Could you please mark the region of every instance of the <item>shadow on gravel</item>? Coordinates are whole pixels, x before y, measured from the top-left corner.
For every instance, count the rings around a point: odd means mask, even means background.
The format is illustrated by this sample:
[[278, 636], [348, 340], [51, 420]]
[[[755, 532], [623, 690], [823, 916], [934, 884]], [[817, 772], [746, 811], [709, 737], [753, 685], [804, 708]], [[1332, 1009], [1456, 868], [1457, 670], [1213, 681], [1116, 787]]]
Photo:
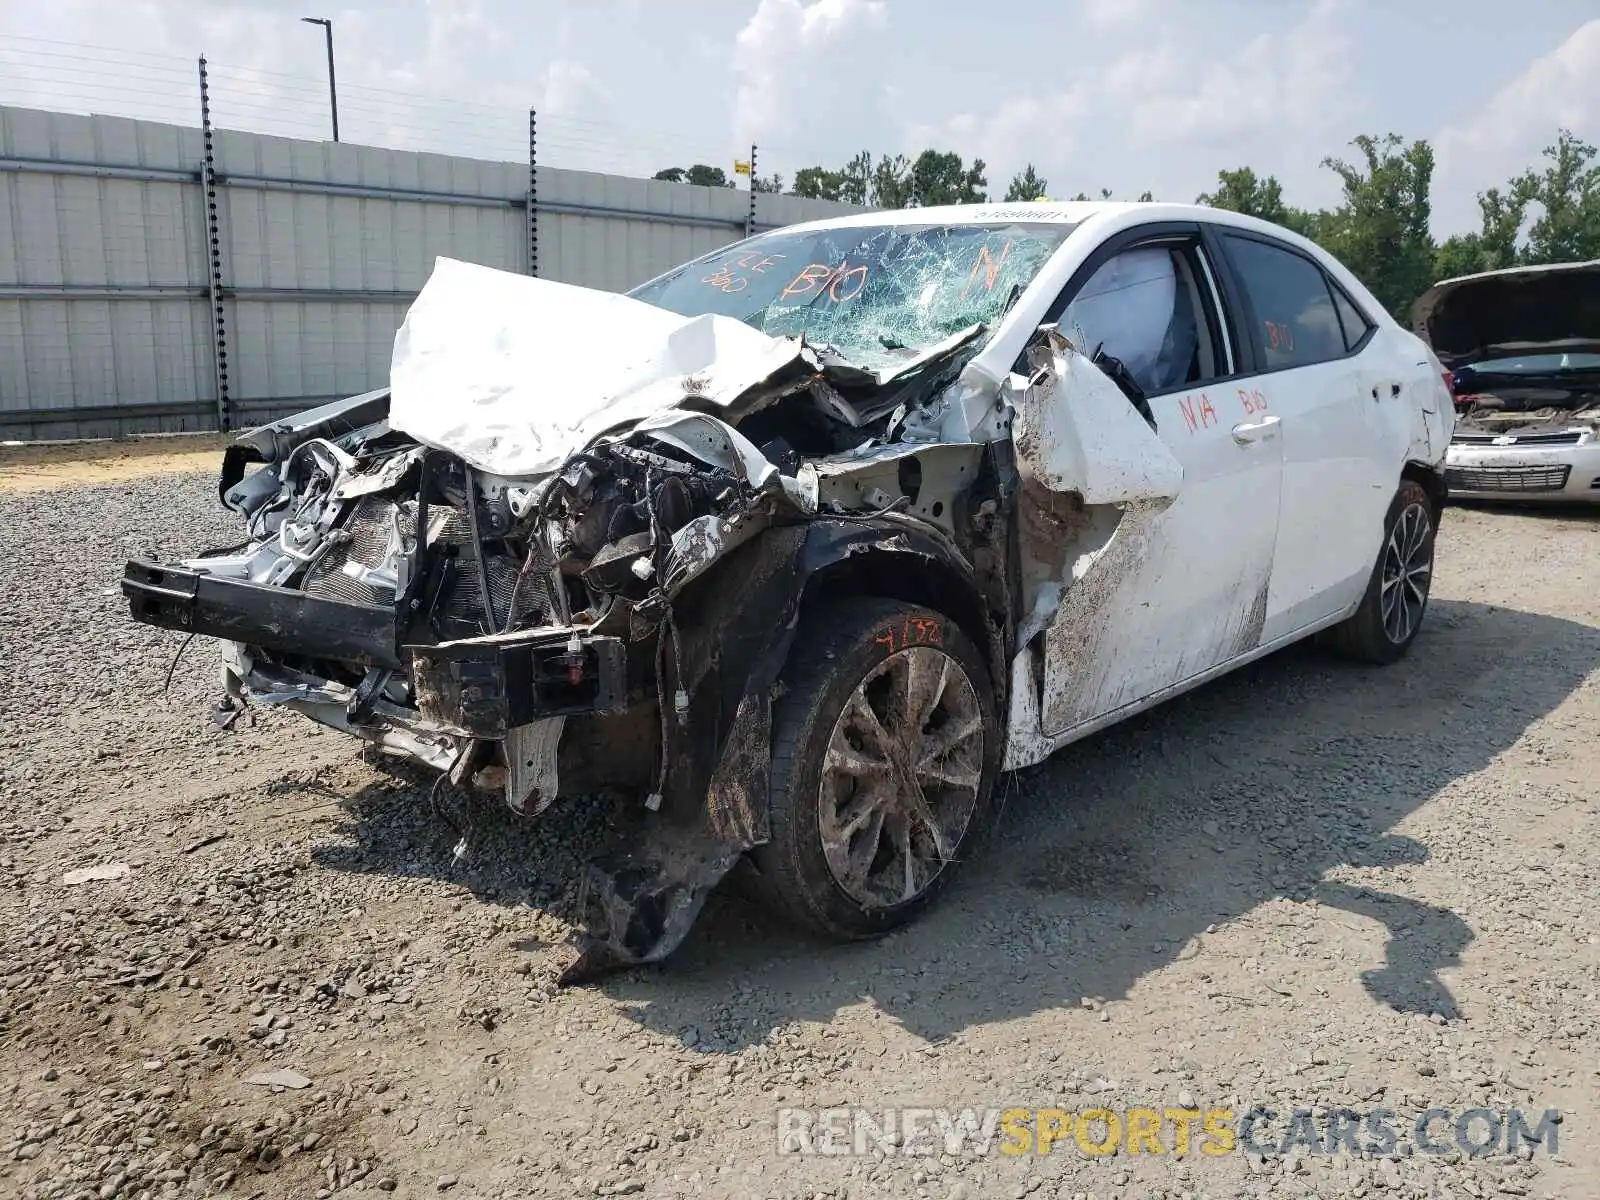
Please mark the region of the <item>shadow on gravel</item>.
[[[940, 903], [915, 924], [880, 942], [839, 947], [809, 941], [735, 896], [716, 898], [687, 943], [663, 969], [622, 976], [601, 985], [641, 1023], [668, 1034], [695, 1027], [702, 1051], [737, 1050], [787, 1020], [824, 1020], [865, 998], [912, 1032], [935, 1041], [967, 1028], [1095, 999], [1118, 1000], [1145, 974], [1190, 956], [1193, 938], [1276, 896], [1309, 899], [1382, 924], [1389, 934], [1383, 964], [1360, 978], [1373, 999], [1402, 1011], [1459, 1018], [1464, 1007], [1439, 978], [1474, 938], [1470, 927], [1457, 913], [1406, 897], [1405, 869], [1428, 860], [1424, 844], [1387, 831], [1445, 787], [1484, 768], [1600, 667], [1600, 631], [1572, 621], [1475, 603], [1434, 601], [1423, 633], [1405, 661], [1387, 669], [1350, 664], [1303, 645], [1289, 649], [1064, 750], [1042, 765], [1001, 782], [1010, 792], [999, 830]], [[1210, 962], [1196, 965], [1197, 1000], [1238, 989], [1240, 981]], [[1322, 878], [1342, 863], [1397, 875], [1367, 888]]]
[[[689, 939], [665, 965], [616, 975], [596, 985], [634, 1021], [707, 1053], [737, 1051], [791, 1020], [827, 1022], [842, 1008], [868, 1002], [909, 1030], [933, 1042], [978, 1025], [1125, 995], [1142, 976], [1193, 956], [1195, 935], [1242, 916], [1275, 896], [1311, 900], [1380, 923], [1389, 931], [1384, 964], [1360, 975], [1370, 996], [1401, 1011], [1459, 1017], [1464, 1007], [1439, 978], [1474, 937], [1458, 914], [1406, 897], [1405, 871], [1429, 857], [1424, 844], [1388, 831], [1452, 782], [1481, 770], [1600, 667], [1600, 630], [1567, 620], [1468, 602], [1435, 601], [1410, 657], [1389, 669], [1348, 664], [1307, 646], [1293, 647], [1066, 749], [1038, 767], [1001, 779], [1008, 799], [998, 828], [939, 904], [913, 925], [877, 942], [831, 946], [797, 933], [729, 888], [712, 897]], [[580, 863], [605, 842], [610, 816], [599, 808], [528, 824], [492, 805], [481, 815], [468, 864], [451, 863], [452, 832], [415, 795], [398, 805], [393, 788], [373, 787], [346, 807], [353, 820], [313, 857], [331, 870], [455, 879], [488, 903], [533, 905], [560, 917], [571, 915]], [[1246, 986], [1230, 962], [1195, 964], [1196, 1002]], [[1330, 869], [1345, 864], [1374, 869], [1371, 888], [1324, 879]]]

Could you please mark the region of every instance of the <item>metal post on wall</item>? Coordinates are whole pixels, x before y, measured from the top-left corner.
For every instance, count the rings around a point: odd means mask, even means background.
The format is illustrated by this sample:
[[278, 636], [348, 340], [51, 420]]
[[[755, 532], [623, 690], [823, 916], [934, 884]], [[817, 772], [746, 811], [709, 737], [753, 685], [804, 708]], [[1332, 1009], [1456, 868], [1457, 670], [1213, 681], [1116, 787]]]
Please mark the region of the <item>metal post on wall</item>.
[[529, 108], [529, 175], [526, 210], [528, 246], [528, 274], [538, 277], [538, 220], [536, 110]]
[[755, 231], [756, 215], [757, 169], [757, 146], [752, 144], [750, 153], [749, 166], [749, 196], [748, 211], [745, 229], [746, 238], [753, 236]]
[[208, 295], [211, 319], [216, 396], [216, 416], [219, 430], [226, 432], [232, 429], [232, 416], [229, 392], [225, 311], [222, 298], [223, 278], [221, 232], [215, 159], [214, 132], [211, 121], [206, 60], [203, 55], [198, 59], [203, 155], [201, 178], [205, 202], [208, 261]]
[[335, 67], [332, 19], [313, 17], [303, 17], [302, 22], [322, 26], [325, 30], [325, 34], [332, 131], [332, 141], [339, 142], [339, 133], [335, 76]]

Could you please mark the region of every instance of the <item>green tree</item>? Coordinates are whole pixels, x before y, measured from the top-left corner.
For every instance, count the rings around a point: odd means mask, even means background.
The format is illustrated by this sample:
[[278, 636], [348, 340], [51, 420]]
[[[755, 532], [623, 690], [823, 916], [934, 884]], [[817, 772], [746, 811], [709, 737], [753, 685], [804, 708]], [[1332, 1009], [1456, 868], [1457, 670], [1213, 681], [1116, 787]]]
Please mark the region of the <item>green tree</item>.
[[[1086, 192], [1080, 191], [1070, 199], [1075, 202], [1089, 202], [1094, 200], [1111, 201], [1115, 199], [1113, 191], [1108, 188], [1102, 188], [1098, 197], [1090, 197]], [[1153, 201], [1153, 193], [1147, 190], [1140, 193], [1137, 198], [1137, 202], [1145, 203]]]
[[1241, 213], [1277, 224], [1309, 237], [1314, 236], [1317, 215], [1284, 203], [1281, 185], [1275, 176], [1258, 177], [1251, 168], [1241, 167], [1236, 169], [1219, 171], [1217, 189], [1210, 193], [1204, 193], [1195, 198], [1197, 203]]
[[687, 169], [684, 181], [692, 185], [715, 187], [733, 187], [733, 183], [721, 168], [704, 164], [696, 164]]
[[1485, 264], [1485, 250], [1481, 236], [1477, 233], [1453, 235], [1440, 244], [1435, 254], [1434, 273], [1436, 279], [1450, 279], [1473, 274], [1489, 269]]
[[783, 192], [783, 177], [779, 174], [775, 173], [767, 177], [751, 176], [751, 188], [754, 192], [775, 194]]
[[1048, 182], [1038, 174], [1033, 164], [1029, 161], [1022, 172], [1016, 174], [1011, 181], [1004, 196], [1006, 202], [1021, 202], [1041, 200], [1047, 198]]
[[671, 167], [657, 172], [652, 178], [656, 180], [715, 187], [733, 187], [734, 183], [721, 168], [702, 164], [694, 164], [686, 170], [679, 167]]
[[1539, 214], [1528, 229], [1523, 261], [1538, 264], [1600, 259], [1600, 164], [1595, 163], [1597, 148], [1563, 128], [1556, 143], [1542, 151], [1547, 164], [1542, 173], [1530, 169], [1511, 183], [1513, 197], [1536, 208]]
[[914, 196], [910, 162], [903, 154], [892, 157], [882, 156], [871, 169], [871, 203], [876, 207], [888, 209], [899, 209], [911, 206]]
[[986, 165], [982, 159], [975, 159], [969, 168], [958, 154], [927, 149], [920, 153], [910, 168], [912, 195], [917, 206], [926, 206], [985, 202], [987, 197]]
[[1241, 167], [1236, 169], [1219, 171], [1216, 191], [1203, 193], [1196, 198], [1196, 203], [1240, 213], [1282, 225], [1287, 223], [1288, 209], [1283, 200], [1281, 185], [1274, 176], [1259, 178], [1251, 168]]
[[1392, 314], [1406, 322], [1411, 303], [1434, 279], [1436, 248], [1429, 228], [1434, 157], [1428, 141], [1418, 139], [1407, 146], [1399, 136], [1391, 133], [1380, 139], [1363, 134], [1351, 143], [1362, 153], [1357, 164], [1329, 157], [1322, 164], [1339, 175], [1343, 189], [1342, 203], [1336, 210], [1319, 215], [1315, 223], [1315, 237], [1355, 273]]
[[1483, 269], [1490, 270], [1513, 266], [1519, 261], [1518, 239], [1525, 220], [1529, 197], [1525, 188], [1512, 187], [1506, 194], [1496, 187], [1488, 189], [1478, 197], [1481, 219], [1481, 232], [1479, 236], [1484, 260]]
[[839, 201], [844, 183], [844, 178], [841, 172], [831, 171], [819, 165], [801, 168], [795, 175], [793, 192], [796, 196]]
[[839, 181], [838, 198], [841, 202], [862, 206], [867, 204], [873, 188], [874, 171], [872, 155], [864, 149], [851, 158], [837, 173]]
[[1494, 187], [1478, 195], [1481, 223], [1480, 232], [1452, 235], [1440, 245], [1435, 256], [1435, 277], [1445, 279], [1513, 266], [1523, 259], [1518, 243], [1526, 215], [1528, 198], [1525, 189], [1513, 184], [1506, 193]]

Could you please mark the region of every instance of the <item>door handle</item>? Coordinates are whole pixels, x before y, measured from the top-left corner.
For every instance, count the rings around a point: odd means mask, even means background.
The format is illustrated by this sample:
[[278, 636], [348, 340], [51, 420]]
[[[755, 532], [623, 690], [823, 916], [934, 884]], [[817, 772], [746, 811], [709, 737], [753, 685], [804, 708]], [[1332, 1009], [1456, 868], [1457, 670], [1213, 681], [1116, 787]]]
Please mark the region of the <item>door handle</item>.
[[1268, 416], [1258, 422], [1238, 424], [1232, 427], [1232, 436], [1238, 445], [1247, 445], [1276, 435], [1280, 419], [1276, 416]]

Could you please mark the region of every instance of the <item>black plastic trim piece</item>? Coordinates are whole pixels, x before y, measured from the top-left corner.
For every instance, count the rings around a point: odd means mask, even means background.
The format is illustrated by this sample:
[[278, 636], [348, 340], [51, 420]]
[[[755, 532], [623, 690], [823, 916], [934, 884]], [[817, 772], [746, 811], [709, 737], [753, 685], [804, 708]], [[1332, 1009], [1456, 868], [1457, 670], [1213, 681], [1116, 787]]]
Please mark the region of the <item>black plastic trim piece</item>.
[[215, 577], [184, 567], [134, 560], [127, 562], [121, 586], [134, 620], [153, 626], [220, 638], [266, 649], [370, 667], [401, 668], [393, 607], [356, 605], [309, 595], [295, 590]]

